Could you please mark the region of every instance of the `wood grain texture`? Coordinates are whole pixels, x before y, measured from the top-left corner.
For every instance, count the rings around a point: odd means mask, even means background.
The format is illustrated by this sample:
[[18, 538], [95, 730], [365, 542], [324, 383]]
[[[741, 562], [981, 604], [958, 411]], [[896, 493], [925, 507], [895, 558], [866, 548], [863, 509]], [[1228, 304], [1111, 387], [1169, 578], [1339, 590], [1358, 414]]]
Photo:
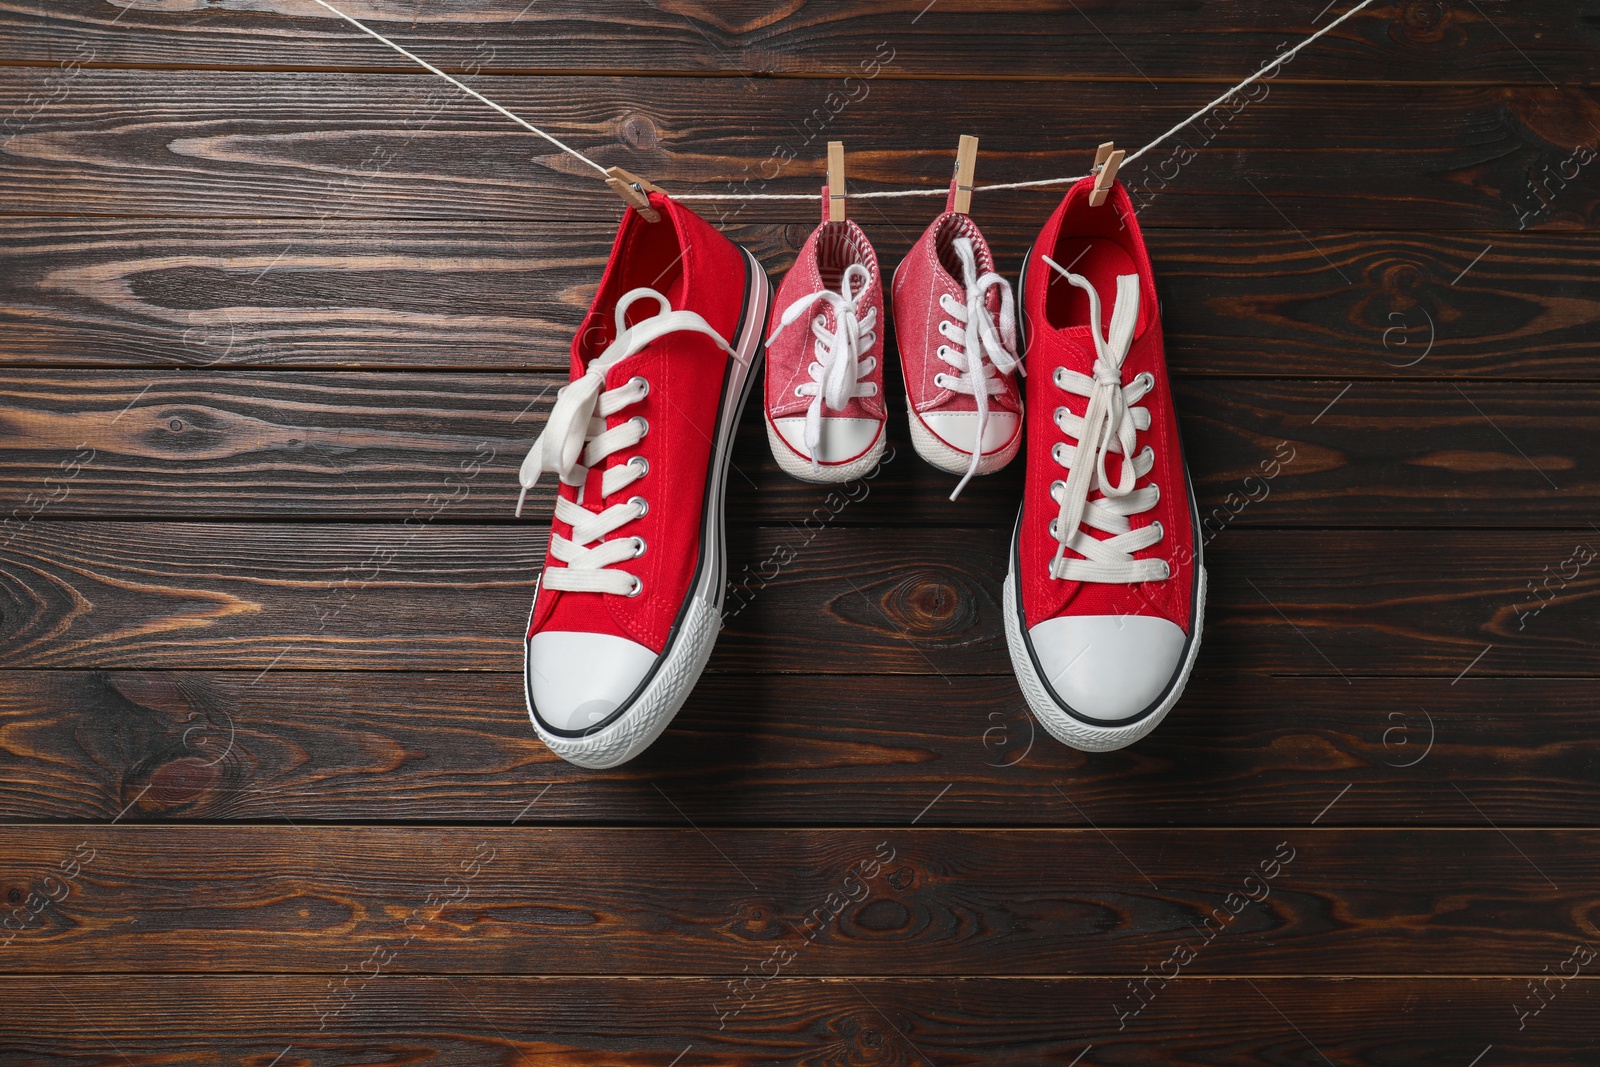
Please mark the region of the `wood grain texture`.
[[[567, 370], [570, 343], [609, 254], [615, 222], [142, 220], [0, 219], [0, 364], [126, 366]], [[1438, 379], [1442, 377], [1595, 379], [1600, 324], [1600, 284], [1590, 266], [1600, 254], [1600, 236], [1580, 232], [1456, 233], [1199, 231], [1154, 228], [1147, 235], [1160, 287], [1169, 365], [1180, 375]], [[810, 230], [803, 223], [727, 225], [727, 236], [754, 252], [777, 280]], [[1038, 225], [990, 220], [978, 213], [1003, 271], [1013, 277]], [[896, 265], [922, 227], [871, 227], [882, 260]]]
[[[1583, 4], [1385, 0], [1122, 174], [1150, 237], [1189, 459], [1207, 527], [1211, 597], [1199, 671], [1162, 729], [1128, 750], [1090, 755], [1054, 743], [1025, 712], [1001, 638], [999, 590], [1022, 468], [977, 482], [960, 501], [907, 447], [847, 500], [779, 476], [749, 418], [733, 460], [729, 619], [707, 673], [664, 738], [625, 767], [581, 772], [539, 744], [521, 706], [520, 638], [546, 535], [548, 494], [514, 523], [511, 469], [539, 429], [610, 245], [620, 205], [581, 166], [304, 0], [0, 0], [0, 803], [0, 1066], [153, 1063], [906, 1067], [910, 1065], [1593, 1066], [1600, 990], [1574, 956], [1600, 948], [1599, 676], [1600, 310], [1599, 22]], [[853, 192], [947, 183], [957, 133], [980, 135], [979, 185], [1081, 171], [1101, 139], [1136, 147], [1339, 12], [1236, 0], [789, 3], [345, 0], [343, 6], [604, 162], [687, 192], [816, 192], [825, 140], [849, 145]], [[813, 204], [727, 201], [698, 208], [778, 276], [811, 229]], [[1009, 274], [1062, 190], [977, 194], [976, 214]], [[891, 269], [942, 200], [856, 201], [856, 214]]]
[[[59, 897], [20, 925], [6, 950], [10, 974], [127, 970], [214, 973], [336, 971], [380, 946], [396, 954], [393, 973], [737, 974], [781, 947], [807, 946], [783, 970], [788, 975], [1096, 974], [1153, 972], [1178, 942], [1197, 950], [1188, 974], [1534, 974], [1565, 959], [1574, 942], [1599, 937], [1592, 919], [1600, 903], [1600, 832], [1547, 830], [1188, 830], [924, 830], [910, 827], [839, 830], [314, 827], [122, 827], [0, 827], [6, 891]], [[493, 814], [508, 824], [537, 794], [504, 797]], [[671, 796], [657, 793], [654, 805], [669, 811]]]
[[[608, 771], [583, 770], [561, 761], [538, 742], [526, 718], [520, 675], [504, 673], [301, 672], [278, 669], [263, 678], [256, 671], [0, 672], [0, 820], [33, 821], [403, 822], [496, 820], [550, 786], [519, 824], [698, 825], [903, 825], [936, 799], [917, 825], [1166, 826], [1488, 826], [1591, 826], [1600, 796], [1600, 741], [1593, 727], [1593, 680], [1480, 677], [1352, 680], [1204, 671], [1192, 677], [1181, 704], [1148, 740], [1116, 753], [1086, 754], [1059, 745], [1035, 725], [1015, 688], [994, 678], [957, 677], [925, 685], [875, 676], [705, 675], [667, 733], [638, 759]], [[662, 805], [658, 785], [677, 807]]]
[[[11, 668], [354, 668], [404, 670], [517, 670], [533, 578], [543, 561], [546, 530], [528, 525], [438, 525], [421, 520], [383, 525], [206, 524], [34, 520], [21, 526], [0, 553], [0, 651]], [[1348, 677], [1395, 674], [1593, 675], [1600, 672], [1594, 531], [1335, 531], [1225, 529], [1206, 552], [1210, 589], [1200, 667]], [[951, 674], [1011, 674], [999, 613], [1008, 537], [1004, 530], [833, 528], [820, 521], [813, 527], [730, 529], [730, 612], [709, 669], [772, 673], [902, 673], [922, 676], [930, 694], [940, 692]]]
[[[343, 218], [615, 219], [621, 204], [589, 169], [436, 78], [339, 73], [140, 72], [83, 68], [63, 84], [60, 70], [0, 69], [0, 111], [32, 116], [7, 142], [3, 174], [13, 214]], [[1406, 88], [1404, 107], [1393, 107], [1394, 90], [1382, 86], [1276, 85], [1121, 171], [1144, 221], [1151, 226], [1442, 229], [1547, 226], [1589, 229], [1600, 199], [1596, 167], [1582, 164], [1579, 150], [1592, 154], [1597, 106], [1588, 90], [1539, 86]], [[953, 150], [930, 146], [923, 127], [903, 120], [926, 104], [927, 88], [915, 82], [873, 79], [845, 96], [810, 81], [770, 80], [750, 96], [732, 82], [671, 78], [577, 77], [553, 80], [482, 76], [475, 87], [606, 165], [620, 164], [677, 192], [816, 192], [825, 139], [857, 145], [851, 191], [947, 185]], [[1086, 84], [1018, 92], [1014, 83], [960, 81], [940, 91], [942, 124], [983, 137], [982, 181], [1034, 180], [1087, 170], [1093, 145], [1106, 137], [1140, 146], [1215, 96], [1213, 85]], [[1039, 224], [1059, 189], [977, 195], [981, 217]], [[706, 215], [720, 223], [809, 220], [807, 205], [744, 200], [709, 205]], [[863, 217], [874, 226], [924, 226], [937, 200], [876, 201]]]
[[[566, 377], [549, 374], [242, 372], [199, 369], [178, 372], [0, 371], [0, 535], [17, 525], [4, 516], [47, 502], [46, 517], [185, 518], [405, 518], [450, 499], [443, 520], [508, 519], [517, 484], [516, 472]], [[1411, 526], [1580, 526], [1595, 514], [1590, 502], [1600, 491], [1600, 394], [1598, 385], [1484, 384], [1186, 379], [1176, 389], [1191, 475], [1210, 536], [1231, 525], [1358, 525], [1380, 506], [1387, 524]], [[820, 521], [843, 524], [1004, 525], [1021, 499], [1023, 464], [974, 482], [954, 504], [946, 497], [955, 480], [921, 461], [910, 447], [903, 402], [894, 386], [890, 436], [896, 447], [874, 476], [847, 487], [848, 507], [828, 488], [798, 483], [773, 463], [757, 409], [748, 409], [734, 453], [729, 515], [733, 522], [777, 525]], [[530, 522], [547, 523], [554, 493], [548, 480], [530, 496]]]
[[[342, 7], [435, 63], [455, 71], [646, 71], [703, 74], [838, 76], [860, 73], [855, 57], [890, 41], [899, 77], [933, 78], [1002, 70], [1012, 76], [1050, 79], [1209, 78], [1234, 81], [1328, 21], [1258, 0], [1215, 7], [1162, 1], [1133, 10], [1106, 3], [1083, 4], [1078, 11], [1038, 0], [978, 4], [911, 0], [847, 5], [690, 2], [652, 8], [617, 0], [607, 2], [487, 0], [466, 11], [392, 0], [359, 0]], [[0, 7], [0, 38], [8, 61], [46, 64], [85, 54], [98, 64], [270, 68], [406, 69], [403, 61], [308, 0], [285, 0], [232, 8], [136, 5], [133, 1], [56, 0], [46, 14], [17, 0]], [[1377, 4], [1292, 61], [1281, 77], [1341, 80], [1527, 82], [1545, 75], [1562, 83], [1594, 81], [1600, 37], [1574, 0], [1537, 5], [1489, 4], [1486, 9], [1419, 2]]]
[[1390, 1067], [1423, 1059], [1465, 1064], [1494, 1046], [1484, 1062], [1589, 1067], [1597, 1048], [1592, 1020], [1600, 990], [1592, 980], [1575, 980], [1522, 1030], [1512, 1006], [1528, 1007], [1531, 995], [1518, 979], [1178, 979], [1121, 1029], [1114, 1005], [1129, 1012], [1132, 999], [1126, 979], [795, 979], [769, 983], [738, 1015], [722, 1020], [714, 1006], [727, 1004], [728, 982], [702, 979], [598, 979], [479, 976], [426, 978], [399, 975], [361, 984], [349, 999], [332, 998], [326, 977], [20, 977], [0, 980], [0, 999], [10, 1023], [0, 1045], [21, 1063], [139, 1061], [197, 1067], [221, 1061], [264, 1066], [280, 1055], [280, 1067], [334, 1067], [384, 1054], [396, 1062], [443, 1067], [582, 1064], [668, 1067], [676, 1056], [691, 1066], [755, 1067], [773, 1064], [1034, 1067], [1073, 1062], [1100, 1067], [1255, 1067], [1332, 1062], [1351, 1067]]

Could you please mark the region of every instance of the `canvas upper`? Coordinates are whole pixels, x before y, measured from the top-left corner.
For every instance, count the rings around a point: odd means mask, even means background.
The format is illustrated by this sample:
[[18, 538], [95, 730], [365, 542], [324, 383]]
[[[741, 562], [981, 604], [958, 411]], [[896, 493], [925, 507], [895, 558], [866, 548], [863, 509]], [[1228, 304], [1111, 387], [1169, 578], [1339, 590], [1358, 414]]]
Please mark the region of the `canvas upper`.
[[[649, 510], [606, 537], [642, 539], [644, 554], [615, 566], [640, 580], [639, 595], [553, 590], [543, 581], [530, 621], [529, 636], [546, 631], [574, 631], [623, 637], [659, 655], [679, 614], [702, 555], [701, 536], [709, 463], [730, 355], [711, 338], [685, 329], [666, 333], [605, 371], [604, 388], [613, 391], [638, 376], [649, 384], [646, 396], [603, 420], [608, 431], [642, 417], [648, 428], [636, 445], [615, 452], [588, 470], [582, 485], [582, 506], [593, 512], [641, 496]], [[724, 340], [736, 337], [746, 288], [745, 254], [704, 220], [659, 192], [649, 198], [663, 221], [650, 224], [630, 209], [625, 216], [592, 304], [571, 345], [571, 379], [575, 382], [616, 337], [615, 310], [620, 297], [641, 286], [663, 294], [674, 310], [695, 313]], [[605, 473], [643, 460], [648, 471], [611, 497], [600, 497]], [[647, 298], [634, 301], [624, 321], [631, 325], [658, 313], [656, 302]], [[559, 497], [578, 504], [579, 487], [561, 483]], [[573, 526], [556, 517], [551, 533], [571, 538]], [[564, 565], [552, 555], [546, 558], [546, 574]]]
[[[925, 459], [953, 473], [989, 473], [1000, 468], [1015, 454], [1021, 440], [1023, 407], [1014, 371], [1018, 368], [1011, 287], [997, 272], [991, 249], [971, 216], [954, 211], [955, 186], [953, 181], [945, 210], [927, 227], [895, 272], [893, 292], [896, 340], [904, 378], [914, 440]], [[982, 376], [983, 405], [979, 403], [978, 375]]]
[[824, 220], [810, 235], [780, 285], [773, 303], [766, 350], [765, 410], [771, 445], [781, 466], [798, 476], [827, 480], [882, 449], [886, 419], [883, 393], [884, 303], [877, 256], [869, 240], [853, 220], [826, 221], [827, 190], [823, 190]]
[[[1188, 631], [1195, 559], [1191, 500], [1165, 360], [1158, 302], [1148, 255], [1126, 191], [1118, 183], [1101, 209], [1088, 207], [1093, 179], [1075, 184], [1041, 231], [1029, 255], [1021, 297], [1029, 384], [1027, 466], [1019, 545], [1021, 594], [1029, 625], [1066, 613], [1144, 615], [1166, 619]], [[1052, 380], [1058, 367], [1093, 377], [1098, 353], [1089, 327], [1088, 298], [1042, 260], [1046, 256], [1089, 280], [1100, 294], [1102, 331], [1109, 329], [1120, 274], [1136, 274], [1139, 305], [1131, 343], [1120, 370], [1123, 384], [1148, 374], [1151, 388], [1135, 405], [1150, 411], [1150, 428], [1136, 432], [1136, 450], [1150, 449], [1154, 462], [1148, 474], [1135, 480], [1135, 488], [1156, 486], [1160, 497], [1152, 508], [1128, 517], [1129, 527], [1138, 530], [1159, 522], [1164, 532], [1161, 540], [1132, 554], [1135, 559], [1161, 559], [1170, 567], [1170, 578], [1126, 583], [1053, 579], [1048, 574], [1059, 547], [1049, 528], [1059, 511], [1050, 486], [1068, 475], [1050, 456], [1057, 443], [1075, 447], [1077, 440], [1059, 428], [1054, 413], [1062, 406], [1083, 417], [1089, 401], [1058, 388]], [[1107, 473], [1117, 482], [1123, 457], [1111, 454]], [[1089, 535], [1102, 540], [1112, 536], [1104, 530], [1089, 530]], [[1098, 486], [1088, 494], [1093, 501], [1106, 499]], [[1065, 558], [1083, 558], [1069, 548]]]

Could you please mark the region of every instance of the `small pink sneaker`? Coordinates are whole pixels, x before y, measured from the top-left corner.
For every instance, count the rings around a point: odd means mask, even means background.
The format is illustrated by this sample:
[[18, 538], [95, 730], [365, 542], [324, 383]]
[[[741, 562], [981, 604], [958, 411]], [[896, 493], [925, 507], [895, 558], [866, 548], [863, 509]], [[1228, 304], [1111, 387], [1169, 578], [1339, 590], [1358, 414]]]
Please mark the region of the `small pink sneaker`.
[[933, 221], [899, 266], [894, 276], [893, 303], [897, 342], [905, 381], [911, 438], [917, 453], [936, 468], [962, 476], [950, 498], [954, 500], [973, 476], [1000, 470], [1016, 456], [1022, 440], [1023, 408], [1014, 372], [1019, 370], [1014, 307], [1010, 284], [996, 272], [991, 250], [971, 216], [955, 211], [956, 185], [953, 181], [945, 212]]
[[774, 320], [767, 342], [765, 409], [769, 446], [780, 468], [797, 479], [810, 482], [844, 482], [868, 473], [878, 462], [885, 449], [886, 414], [883, 400], [881, 324], [884, 304], [877, 257], [868, 239], [854, 221], [827, 221], [828, 197], [823, 187], [823, 222], [814, 230], [781, 283], [773, 307]]

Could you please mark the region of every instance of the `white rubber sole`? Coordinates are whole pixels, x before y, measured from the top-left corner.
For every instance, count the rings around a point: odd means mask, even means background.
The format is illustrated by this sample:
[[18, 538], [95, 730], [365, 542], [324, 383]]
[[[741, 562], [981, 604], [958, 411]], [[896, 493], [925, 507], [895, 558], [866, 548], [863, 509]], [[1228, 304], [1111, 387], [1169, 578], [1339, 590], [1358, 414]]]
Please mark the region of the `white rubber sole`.
[[886, 448], [886, 422], [882, 428], [875, 442], [862, 456], [842, 464], [821, 464], [814, 470], [810, 461], [794, 452], [778, 433], [771, 419], [764, 412], [763, 417], [771, 453], [782, 471], [797, 480], [815, 484], [833, 484], [846, 482], [864, 476], [877, 466]]
[[724, 396], [732, 401], [723, 403], [711, 464], [702, 535], [702, 550], [706, 555], [680, 621], [647, 682], [622, 713], [600, 729], [578, 736], [564, 736], [545, 731], [534, 712], [525, 659], [525, 702], [536, 733], [552, 752], [575, 765], [598, 770], [617, 766], [640, 754], [661, 735], [687, 700], [710, 657], [722, 623], [721, 611], [726, 587], [725, 499], [728, 469], [736, 430], [763, 355], [762, 340], [770, 299], [770, 284], [763, 269], [750, 253], [744, 250], [750, 279], [749, 298]]
[[811, 461], [790, 448], [763, 410], [762, 420], [766, 425], [766, 442], [778, 464], [778, 469], [799, 482], [809, 482], [815, 485], [834, 485], [839, 482], [850, 482], [869, 473], [883, 457], [883, 448], [888, 442], [888, 421], [884, 424], [871, 448], [849, 462], [838, 464], [818, 464], [815, 470], [811, 469]]
[[1009, 572], [1003, 586], [1003, 608], [1008, 649], [1018, 683], [1034, 716], [1055, 739], [1075, 749], [1094, 752], [1111, 751], [1127, 747], [1152, 732], [1181, 697], [1198, 654], [1205, 605], [1206, 573], [1202, 565], [1198, 574], [1195, 612], [1191, 623], [1194, 634], [1176, 680], [1159, 706], [1134, 722], [1120, 726], [1114, 723], [1094, 725], [1074, 715], [1055, 699], [1037, 672], [1022, 629], [1018, 610], [1015, 574]]
[[[915, 451], [929, 464], [942, 471], [959, 476], [967, 474], [972, 455], [948, 445], [923, 423], [912, 408], [908, 398], [907, 403], [910, 437]], [[1019, 430], [1004, 449], [981, 456], [976, 472], [979, 476], [994, 473], [1009, 464], [1019, 451], [1022, 435], [1019, 419]]]

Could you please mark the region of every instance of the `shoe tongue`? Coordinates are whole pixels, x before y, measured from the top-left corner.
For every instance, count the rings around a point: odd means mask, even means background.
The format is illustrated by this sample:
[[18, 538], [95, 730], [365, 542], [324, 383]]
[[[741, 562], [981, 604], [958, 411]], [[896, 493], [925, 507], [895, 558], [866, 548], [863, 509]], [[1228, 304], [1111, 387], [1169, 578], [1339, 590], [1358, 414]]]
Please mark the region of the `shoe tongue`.
[[636, 369], [651, 353], [651, 349], [666, 338], [661, 338], [637, 352], [609, 366], [605, 371], [605, 386], [607, 390], [614, 389], [624, 384], [637, 373]]
[[[870, 298], [875, 295], [878, 285], [878, 277], [869, 273], [867, 281], [853, 290], [852, 295], [860, 311], [864, 315], [867, 306], [871, 302]], [[841, 280], [840, 286], [835, 290], [842, 296], [843, 284]]]
[[1065, 362], [1070, 369], [1079, 370], [1084, 373], [1092, 373], [1092, 368], [1097, 356], [1097, 350], [1092, 332], [1088, 324], [1061, 328], [1055, 331], [1057, 337], [1065, 346], [1068, 352], [1068, 358]]

